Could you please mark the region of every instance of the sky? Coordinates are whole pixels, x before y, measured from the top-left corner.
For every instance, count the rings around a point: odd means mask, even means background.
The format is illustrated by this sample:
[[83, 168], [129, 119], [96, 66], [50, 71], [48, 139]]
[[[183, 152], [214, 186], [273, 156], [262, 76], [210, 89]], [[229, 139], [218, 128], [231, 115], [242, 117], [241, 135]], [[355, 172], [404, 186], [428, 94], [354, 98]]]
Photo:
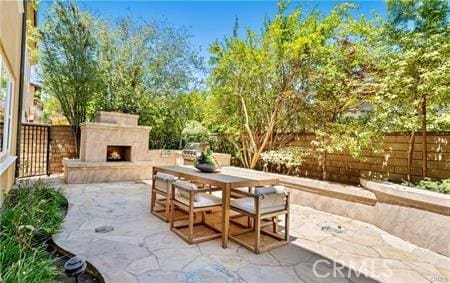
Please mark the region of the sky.
[[[134, 1], [112, 0], [78, 0], [82, 8], [90, 11], [97, 16], [110, 19], [118, 18], [129, 15], [145, 20], [156, 19], [166, 20], [177, 27], [186, 27], [192, 36], [191, 41], [194, 46], [200, 50], [200, 54], [205, 58], [209, 57], [208, 46], [217, 39], [221, 40], [226, 36], [230, 36], [237, 16], [241, 33], [247, 26], [256, 31], [260, 29], [266, 16], [270, 17], [276, 14], [277, 8], [276, 1], [267, 0], [263, 1], [214, 1], [210, 0], [184, 1], [154, 1], [144, 0]], [[386, 8], [384, 0], [351, 0], [360, 6], [359, 10], [354, 12], [355, 16], [362, 13], [370, 18], [372, 10], [384, 17]], [[293, 1], [291, 7], [299, 5], [310, 8], [315, 7], [324, 13], [328, 13], [336, 3], [345, 2], [340, 0], [310, 0], [308, 1]], [[39, 18], [40, 24], [52, 1], [48, 0], [41, 0], [39, 6]]]

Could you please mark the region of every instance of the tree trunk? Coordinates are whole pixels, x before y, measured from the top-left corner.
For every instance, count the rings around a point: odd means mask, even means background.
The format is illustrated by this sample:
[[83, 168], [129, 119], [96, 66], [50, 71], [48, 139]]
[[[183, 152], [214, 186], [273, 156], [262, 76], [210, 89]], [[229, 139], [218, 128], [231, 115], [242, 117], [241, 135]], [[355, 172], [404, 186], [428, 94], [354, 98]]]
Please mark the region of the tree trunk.
[[348, 185], [350, 182], [350, 178], [349, 174], [348, 163], [346, 155], [343, 153], [344, 154], [340, 154], [341, 161], [343, 164], [343, 165], [345, 172]]
[[279, 111], [280, 110], [284, 100], [284, 98], [280, 98], [277, 103], [270, 117], [268, 126], [266, 131], [264, 135], [264, 138], [260, 146], [255, 148], [257, 150], [256, 151], [253, 156], [251, 161], [250, 168], [253, 169], [255, 168], [259, 160], [261, 154], [264, 150], [266, 147], [267, 143], [272, 135], [274, 130], [275, 125], [277, 116]]
[[183, 146], [183, 136], [184, 135], [180, 134], [179, 145], [179, 149], [181, 150]]
[[407, 158], [408, 158], [407, 162], [408, 170], [407, 179], [410, 183], [412, 181], [411, 176], [411, 171], [413, 155], [415, 142], [415, 129], [413, 128], [411, 132], [410, 137], [408, 144], [408, 154]]
[[250, 127], [249, 121], [249, 117], [245, 101], [242, 94], [242, 90], [239, 91], [240, 100], [243, 112], [244, 118], [244, 127], [247, 133], [249, 139], [251, 143], [250, 142], [250, 147], [249, 149], [252, 154], [255, 150], [256, 151], [257, 146], [255, 141], [254, 138], [253, 133]]
[[74, 139], [75, 145], [75, 152], [77, 160], [79, 157], [80, 159], [80, 142], [81, 136], [80, 127], [76, 125], [75, 125], [71, 126], [71, 127]]
[[427, 103], [426, 98], [426, 94], [423, 94], [422, 99], [421, 111], [422, 113], [422, 146], [423, 148], [422, 153], [423, 151], [422, 158], [422, 164], [423, 169], [422, 170], [422, 177], [427, 177], [427, 124], [426, 117], [427, 119], [426, 106]]
[[245, 136], [243, 135], [241, 135], [242, 153], [242, 159], [244, 166], [244, 167], [249, 168], [249, 163], [248, 158], [250, 154], [248, 151], [247, 142], [246, 144]]
[[322, 179], [325, 180], [327, 179], [327, 173], [326, 160], [327, 162], [326, 157], [327, 157], [326, 152], [322, 152], [324, 153], [321, 153], [322, 169]]

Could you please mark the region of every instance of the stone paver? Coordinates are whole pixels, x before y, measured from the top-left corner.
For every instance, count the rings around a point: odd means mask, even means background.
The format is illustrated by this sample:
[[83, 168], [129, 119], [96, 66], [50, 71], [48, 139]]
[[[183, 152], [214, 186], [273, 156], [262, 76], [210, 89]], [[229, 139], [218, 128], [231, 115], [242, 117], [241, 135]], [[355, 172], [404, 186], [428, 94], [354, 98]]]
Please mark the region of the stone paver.
[[[261, 255], [256, 255], [231, 242], [228, 249], [221, 249], [220, 239], [190, 246], [169, 230], [169, 225], [149, 213], [149, 185], [127, 182], [96, 184], [62, 185], [66, 192], [69, 203], [69, 209], [62, 231], [53, 237], [56, 244], [73, 253], [85, 256], [109, 282], [271, 282], [375, 282], [361, 273], [382, 282], [448, 282], [450, 274], [450, 259], [401, 240], [369, 224], [303, 207], [292, 204], [291, 228], [292, 243]], [[113, 226], [114, 230], [107, 233], [95, 233], [94, 229], [100, 226]], [[339, 227], [343, 232], [338, 233], [322, 227]]]

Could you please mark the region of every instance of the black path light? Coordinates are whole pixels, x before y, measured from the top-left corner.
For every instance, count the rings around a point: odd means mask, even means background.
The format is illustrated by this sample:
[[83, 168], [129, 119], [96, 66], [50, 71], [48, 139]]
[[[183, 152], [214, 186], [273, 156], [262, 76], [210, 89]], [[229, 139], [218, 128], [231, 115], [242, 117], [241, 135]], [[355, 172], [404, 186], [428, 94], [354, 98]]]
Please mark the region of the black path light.
[[74, 277], [76, 282], [78, 283], [78, 277], [85, 272], [87, 265], [86, 260], [84, 257], [80, 256], [75, 256], [71, 258], [64, 264], [64, 266], [65, 270], [69, 277]]

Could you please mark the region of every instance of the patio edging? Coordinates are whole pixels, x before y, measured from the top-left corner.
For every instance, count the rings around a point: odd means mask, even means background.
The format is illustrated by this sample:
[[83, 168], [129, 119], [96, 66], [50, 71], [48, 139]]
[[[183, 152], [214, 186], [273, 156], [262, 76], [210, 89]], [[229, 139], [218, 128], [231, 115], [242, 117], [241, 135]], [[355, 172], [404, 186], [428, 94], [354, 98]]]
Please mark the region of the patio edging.
[[[53, 247], [57, 252], [64, 255], [69, 258], [77, 255], [68, 249], [63, 247], [59, 244], [57, 239], [54, 237], [60, 233], [56, 233], [51, 236], [50, 240]], [[95, 277], [96, 275], [101, 283], [105, 283], [106, 282], [103, 275], [90, 261], [86, 260], [87, 267], [86, 270], [90, 270], [91, 272], [95, 273]], [[68, 203], [68, 204], [64, 214], [63, 223], [65, 222], [69, 214], [70, 207], [69, 202], [69, 201], [66, 196], [66, 199]]]
[[[64, 254], [65, 256], [70, 257], [76, 256], [77, 255], [73, 253], [67, 249], [61, 247], [53, 237], [54, 236], [53, 234], [51, 240], [54, 247], [60, 254]], [[90, 262], [87, 259], [86, 262], [87, 266], [86, 270], [92, 270], [93, 273], [100, 279], [100, 283], [105, 283], [105, 281], [104, 277], [100, 271]]]
[[362, 186], [366, 189], [374, 193], [378, 202], [388, 203], [407, 207], [411, 207], [436, 213], [448, 216], [450, 216], [450, 198], [446, 195], [438, 193], [417, 189], [407, 187], [391, 183], [373, 181], [361, 178], [360, 181]]

